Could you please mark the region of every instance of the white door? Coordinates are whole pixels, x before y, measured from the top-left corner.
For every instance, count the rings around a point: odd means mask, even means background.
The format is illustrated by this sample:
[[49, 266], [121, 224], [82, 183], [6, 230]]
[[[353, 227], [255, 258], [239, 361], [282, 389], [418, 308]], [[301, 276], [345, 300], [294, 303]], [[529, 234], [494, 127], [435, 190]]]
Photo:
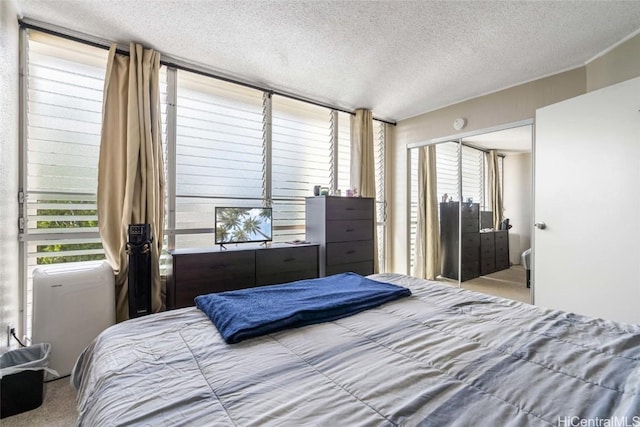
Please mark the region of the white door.
[[536, 110], [536, 117], [534, 222], [547, 224], [545, 229], [536, 228], [534, 232], [533, 254], [534, 264], [534, 303], [540, 306], [560, 309], [586, 315], [627, 322], [640, 323], [640, 77]]

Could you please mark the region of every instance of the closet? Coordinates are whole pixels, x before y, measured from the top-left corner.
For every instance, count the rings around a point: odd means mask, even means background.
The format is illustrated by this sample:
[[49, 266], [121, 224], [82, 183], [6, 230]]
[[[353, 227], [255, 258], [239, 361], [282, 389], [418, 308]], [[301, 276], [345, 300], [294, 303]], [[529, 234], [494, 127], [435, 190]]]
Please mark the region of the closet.
[[[420, 220], [426, 221], [427, 210], [436, 211], [439, 255], [439, 275], [437, 279], [450, 283], [454, 279], [463, 287], [479, 286], [501, 288], [509, 284], [522, 285], [522, 291], [518, 291], [519, 299], [529, 301], [529, 292], [526, 288], [526, 272], [524, 267], [519, 265], [512, 269], [513, 264], [521, 264], [521, 254], [530, 247], [531, 225], [532, 143], [532, 119], [499, 128], [488, 130], [481, 134], [465, 136], [452, 140], [446, 138], [408, 147], [410, 159], [411, 216], [410, 241], [411, 261], [409, 268], [410, 274], [420, 275], [419, 267], [429, 262], [426, 246], [421, 248], [418, 234], [426, 231], [419, 227]], [[490, 186], [490, 169], [497, 172], [504, 208], [502, 218], [510, 218], [513, 229], [501, 229], [499, 220], [493, 219], [492, 202], [494, 191]], [[425, 196], [425, 190], [435, 179], [436, 183], [435, 193]], [[494, 148], [499, 157], [489, 166], [489, 152]], [[488, 279], [484, 277], [508, 269], [512, 271]], [[433, 237], [434, 221], [432, 216], [427, 231]], [[435, 158], [435, 167], [421, 158]], [[436, 168], [435, 176], [427, 179], [429, 170]], [[423, 205], [424, 200], [430, 200], [430, 206]]]

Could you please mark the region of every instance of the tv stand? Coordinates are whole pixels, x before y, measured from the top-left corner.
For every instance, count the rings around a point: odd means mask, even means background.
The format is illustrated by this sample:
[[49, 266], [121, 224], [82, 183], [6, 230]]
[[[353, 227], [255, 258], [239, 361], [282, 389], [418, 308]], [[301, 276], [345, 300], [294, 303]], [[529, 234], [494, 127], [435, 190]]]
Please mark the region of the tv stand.
[[318, 244], [274, 244], [266, 246], [258, 246], [251, 243], [233, 248], [215, 247], [195, 249], [178, 249], [170, 251], [171, 263], [167, 276], [166, 297], [166, 310], [194, 306], [194, 298], [198, 295], [287, 282], [318, 277]]

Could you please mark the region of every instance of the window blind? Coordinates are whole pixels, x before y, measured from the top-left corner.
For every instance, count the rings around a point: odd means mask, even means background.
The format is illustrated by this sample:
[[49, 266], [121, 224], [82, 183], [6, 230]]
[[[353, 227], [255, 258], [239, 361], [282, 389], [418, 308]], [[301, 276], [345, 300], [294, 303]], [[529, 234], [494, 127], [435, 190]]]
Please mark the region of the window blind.
[[266, 183], [263, 175], [265, 160], [263, 133], [263, 92], [190, 72], [178, 71], [177, 83], [175, 183], [176, 187], [176, 230], [193, 230], [210, 229], [207, 236], [180, 236], [176, 238], [176, 247], [211, 246], [213, 239], [214, 216], [215, 206], [262, 206], [262, 197]]
[[446, 142], [436, 145], [437, 188], [438, 200], [440, 202], [445, 194], [454, 201], [460, 201], [460, 192], [459, 188], [460, 182], [458, 171], [459, 160], [458, 157], [459, 144], [456, 142]]
[[470, 199], [475, 203], [479, 203], [481, 208], [484, 209], [484, 187], [484, 152], [474, 148], [462, 145], [462, 197], [465, 202]]
[[313, 186], [318, 185], [329, 188], [334, 172], [332, 158], [337, 154], [333, 152], [331, 113], [330, 109], [279, 96], [272, 96], [272, 190], [274, 217], [274, 241], [285, 241], [295, 238], [305, 238], [305, 198], [313, 195]]
[[340, 112], [338, 114], [338, 169], [337, 173], [338, 177], [337, 183], [337, 187], [341, 192], [342, 196], [346, 196], [346, 191], [351, 187], [350, 180], [351, 142], [350, 130], [351, 122], [351, 114]]
[[97, 160], [99, 151], [103, 87], [108, 52], [81, 44], [56, 38], [29, 30], [28, 50], [27, 108], [29, 117], [27, 129], [28, 192], [50, 192], [95, 193], [97, 185]]
[[385, 187], [385, 141], [386, 139], [384, 123], [374, 120], [373, 123], [374, 163], [374, 171], [375, 177], [377, 232], [379, 269], [381, 272], [385, 271], [385, 245], [380, 242], [384, 242], [386, 227], [386, 210]]
[[415, 263], [416, 238], [419, 200], [418, 197], [419, 192], [418, 187], [418, 161], [420, 148], [414, 148], [409, 151], [410, 182], [409, 203], [409, 261], [409, 274], [412, 274]]
[[26, 52], [27, 58], [25, 103], [27, 112], [25, 149], [24, 206], [24, 236], [27, 270], [25, 315], [26, 335], [31, 335], [32, 291], [32, 272], [39, 265], [104, 258], [104, 253], [97, 231], [96, 191], [104, 79], [108, 55], [108, 51], [30, 30], [27, 34]]

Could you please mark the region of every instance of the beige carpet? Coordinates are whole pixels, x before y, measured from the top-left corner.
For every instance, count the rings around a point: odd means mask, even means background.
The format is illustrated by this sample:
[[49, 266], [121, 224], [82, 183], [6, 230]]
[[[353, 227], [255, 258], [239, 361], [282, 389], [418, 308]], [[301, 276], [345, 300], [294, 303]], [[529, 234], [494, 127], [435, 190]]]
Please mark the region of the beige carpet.
[[[530, 289], [526, 287], [526, 270], [520, 265], [514, 265], [510, 268], [485, 276], [462, 282], [462, 288], [491, 295], [497, 296], [527, 303], [531, 301]], [[449, 279], [439, 279], [438, 281], [457, 287], [457, 282]]]
[[36, 409], [2, 419], [0, 422], [1, 427], [68, 427], [76, 425], [77, 413], [75, 396], [76, 396], [75, 390], [71, 387], [69, 376], [57, 380], [44, 383], [45, 393], [42, 405]]

